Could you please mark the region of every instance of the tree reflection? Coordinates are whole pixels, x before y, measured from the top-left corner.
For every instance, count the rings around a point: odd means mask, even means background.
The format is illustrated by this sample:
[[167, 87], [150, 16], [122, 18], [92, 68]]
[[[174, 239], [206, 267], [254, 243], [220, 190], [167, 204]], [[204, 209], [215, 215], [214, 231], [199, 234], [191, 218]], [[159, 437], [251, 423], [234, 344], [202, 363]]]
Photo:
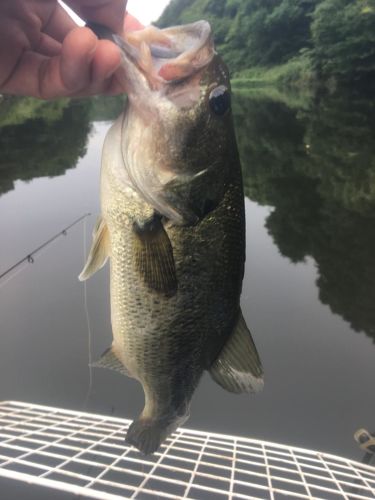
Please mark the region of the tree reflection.
[[14, 180], [29, 180], [37, 177], [62, 175], [66, 170], [75, 167], [79, 158], [83, 157], [86, 152], [87, 138], [91, 128], [89, 118], [90, 104], [88, 100], [74, 101], [64, 100], [48, 102], [25, 98], [10, 98], [2, 102], [0, 106], [0, 146], [1, 150], [0, 165], [0, 195], [14, 188]]
[[258, 202], [276, 207], [266, 221], [267, 228], [283, 255], [295, 262], [301, 261], [308, 255], [316, 260], [319, 276], [317, 282], [321, 301], [350, 323], [354, 330], [363, 331], [375, 340], [375, 143], [374, 139], [375, 124], [374, 103], [370, 101], [350, 99], [346, 96], [321, 98], [315, 102], [310, 101], [301, 107], [285, 98], [281, 101], [249, 93], [236, 94], [234, 100], [234, 110], [243, 169], [246, 195]]

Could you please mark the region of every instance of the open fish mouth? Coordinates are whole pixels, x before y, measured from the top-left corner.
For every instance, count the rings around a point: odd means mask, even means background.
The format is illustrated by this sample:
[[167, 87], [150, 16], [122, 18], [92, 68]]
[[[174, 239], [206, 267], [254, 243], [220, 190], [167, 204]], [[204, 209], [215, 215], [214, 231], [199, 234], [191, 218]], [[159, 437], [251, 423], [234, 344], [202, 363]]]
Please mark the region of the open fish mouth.
[[208, 64], [214, 56], [214, 52], [210, 24], [204, 20], [182, 26], [169, 28], [162, 30], [152, 27], [139, 31], [130, 32], [125, 37], [125, 49], [138, 66], [144, 73], [151, 84], [156, 83], [174, 82], [190, 76]]
[[[100, 38], [105, 38], [109, 39], [119, 46], [122, 52], [124, 69], [129, 71], [129, 64], [133, 64], [144, 76], [151, 90], [160, 90], [166, 84], [184, 80], [209, 64], [215, 54], [210, 25], [207, 21], [202, 20], [194, 23], [168, 28], [162, 30], [152, 26], [139, 30], [127, 33], [123, 37], [112, 33], [104, 27], [93, 23], [87, 24], [96, 34]], [[131, 90], [125, 86], [126, 92]]]

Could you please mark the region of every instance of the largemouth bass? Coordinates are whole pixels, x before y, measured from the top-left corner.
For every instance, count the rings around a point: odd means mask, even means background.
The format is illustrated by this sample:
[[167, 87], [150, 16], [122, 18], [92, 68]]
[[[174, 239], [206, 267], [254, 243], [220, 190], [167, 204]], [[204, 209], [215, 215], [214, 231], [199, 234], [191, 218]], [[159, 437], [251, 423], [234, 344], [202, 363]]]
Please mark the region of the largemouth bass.
[[188, 418], [191, 398], [205, 369], [222, 388], [235, 393], [259, 391], [263, 385], [262, 367], [257, 351], [240, 309], [240, 301], [245, 255], [244, 199], [240, 166], [230, 108], [230, 85], [227, 68], [214, 49], [210, 26], [205, 20], [193, 24], [161, 30], [150, 28], [130, 34], [124, 39], [111, 37], [121, 48], [123, 56], [123, 84], [128, 96], [126, 108], [107, 134], [103, 148], [101, 178], [101, 216], [94, 231], [92, 247], [80, 280], [87, 279], [110, 258], [110, 285], [113, 343], [98, 362], [99, 366], [111, 368], [136, 379], [142, 384], [145, 397], [144, 410], [128, 429], [126, 441], [146, 454], [154, 452], [170, 433]]

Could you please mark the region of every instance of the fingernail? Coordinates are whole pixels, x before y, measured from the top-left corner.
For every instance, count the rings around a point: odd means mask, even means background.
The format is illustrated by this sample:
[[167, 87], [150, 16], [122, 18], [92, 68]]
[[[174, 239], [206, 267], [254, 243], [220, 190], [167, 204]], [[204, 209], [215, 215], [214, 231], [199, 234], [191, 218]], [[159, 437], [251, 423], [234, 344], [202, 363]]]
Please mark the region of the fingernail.
[[110, 70], [105, 76], [105, 79], [107, 79], [111, 77], [119, 68], [121, 65], [121, 61], [115, 68]]

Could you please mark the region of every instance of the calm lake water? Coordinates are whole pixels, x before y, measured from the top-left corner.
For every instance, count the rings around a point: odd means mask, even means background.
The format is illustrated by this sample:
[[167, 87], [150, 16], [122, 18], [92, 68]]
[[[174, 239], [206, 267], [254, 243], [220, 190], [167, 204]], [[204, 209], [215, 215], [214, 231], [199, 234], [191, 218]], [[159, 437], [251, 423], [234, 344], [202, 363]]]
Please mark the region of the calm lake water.
[[[264, 392], [254, 396], [228, 394], [205, 375], [194, 397], [188, 427], [264, 439], [335, 453], [359, 460], [364, 456], [353, 439], [353, 433], [362, 426], [375, 431], [375, 115], [374, 102], [342, 95], [318, 98], [242, 89], [235, 92], [233, 104], [245, 184], [247, 223], [247, 256], [242, 298], [243, 311], [260, 353], [266, 374]], [[141, 385], [114, 372], [88, 367], [111, 343], [108, 266], [87, 282], [87, 289], [78, 279], [91, 238], [91, 231], [99, 210], [99, 177], [101, 149], [106, 131], [122, 105], [117, 99], [95, 101], [43, 103], [36, 107], [31, 101], [1, 103], [0, 110], [0, 274], [24, 256], [87, 212], [92, 214], [36, 255], [33, 263], [25, 263], [0, 280], [0, 400], [17, 400], [134, 418], [144, 406]]]

